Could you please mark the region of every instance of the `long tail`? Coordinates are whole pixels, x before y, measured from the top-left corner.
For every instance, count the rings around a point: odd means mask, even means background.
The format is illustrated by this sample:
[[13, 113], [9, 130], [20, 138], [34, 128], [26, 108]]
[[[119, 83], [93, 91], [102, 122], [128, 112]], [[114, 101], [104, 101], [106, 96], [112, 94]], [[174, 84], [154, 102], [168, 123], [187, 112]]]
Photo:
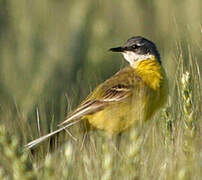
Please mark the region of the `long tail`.
[[37, 139], [30, 142], [26, 145], [25, 144], [25, 148], [30, 149], [46, 140], [51, 137], [59, 133], [69, 127], [79, 122], [81, 120], [76, 121], [71, 123], [70, 123], [63, 127], [52, 132]]

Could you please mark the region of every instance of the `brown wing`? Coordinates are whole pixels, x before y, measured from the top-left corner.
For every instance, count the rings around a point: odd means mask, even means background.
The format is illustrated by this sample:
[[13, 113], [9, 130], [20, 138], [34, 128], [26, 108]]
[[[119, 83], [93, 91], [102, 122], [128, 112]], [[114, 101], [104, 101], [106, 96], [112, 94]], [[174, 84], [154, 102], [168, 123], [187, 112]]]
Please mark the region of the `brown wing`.
[[102, 100], [102, 101], [109, 102], [120, 101], [130, 96], [132, 93], [133, 86], [131, 85], [120, 84], [122, 83], [118, 84], [106, 90], [103, 95]]
[[136, 81], [138, 80], [135, 76], [132, 68], [128, 67], [120, 71], [109, 79], [101, 84], [79, 105], [77, 109], [60, 124], [58, 125], [60, 126], [72, 121], [80, 118], [86, 115], [93, 114], [91, 113], [97, 112], [103, 109], [111, 103], [114, 102], [121, 101], [127, 98], [132, 95], [134, 88], [134, 83], [135, 79]]

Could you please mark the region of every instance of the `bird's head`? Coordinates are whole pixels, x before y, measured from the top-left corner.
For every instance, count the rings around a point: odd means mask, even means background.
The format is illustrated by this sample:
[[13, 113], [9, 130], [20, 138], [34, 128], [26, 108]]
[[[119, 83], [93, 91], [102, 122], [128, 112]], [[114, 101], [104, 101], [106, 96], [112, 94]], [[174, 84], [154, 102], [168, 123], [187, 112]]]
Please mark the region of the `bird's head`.
[[122, 46], [109, 49], [110, 51], [115, 52], [121, 52], [126, 60], [130, 63], [131, 66], [139, 61], [153, 59], [157, 60], [160, 64], [161, 63], [160, 56], [155, 44], [151, 41], [147, 39], [140, 36], [137, 36], [129, 38], [126, 43]]

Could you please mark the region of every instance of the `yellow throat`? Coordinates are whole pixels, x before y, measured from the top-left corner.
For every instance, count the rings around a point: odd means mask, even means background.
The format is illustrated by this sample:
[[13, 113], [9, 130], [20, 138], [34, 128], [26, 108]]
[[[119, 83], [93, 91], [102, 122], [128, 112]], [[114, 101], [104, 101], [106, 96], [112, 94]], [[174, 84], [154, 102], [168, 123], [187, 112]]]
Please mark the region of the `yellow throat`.
[[135, 68], [135, 69], [137, 73], [148, 86], [154, 90], [158, 90], [156, 89], [160, 88], [160, 83], [163, 79], [163, 71], [161, 66], [159, 62], [156, 60], [154, 56], [150, 59], [148, 59], [142, 60], [133, 64], [132, 67]]

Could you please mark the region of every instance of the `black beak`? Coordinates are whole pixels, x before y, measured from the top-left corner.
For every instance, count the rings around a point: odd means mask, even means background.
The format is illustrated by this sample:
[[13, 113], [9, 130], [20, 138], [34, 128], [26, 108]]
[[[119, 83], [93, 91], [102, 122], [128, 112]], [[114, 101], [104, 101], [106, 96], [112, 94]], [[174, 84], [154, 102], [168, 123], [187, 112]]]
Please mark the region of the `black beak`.
[[125, 50], [125, 48], [121, 47], [117, 47], [113, 48], [110, 48], [109, 51], [116, 52], [124, 52]]

